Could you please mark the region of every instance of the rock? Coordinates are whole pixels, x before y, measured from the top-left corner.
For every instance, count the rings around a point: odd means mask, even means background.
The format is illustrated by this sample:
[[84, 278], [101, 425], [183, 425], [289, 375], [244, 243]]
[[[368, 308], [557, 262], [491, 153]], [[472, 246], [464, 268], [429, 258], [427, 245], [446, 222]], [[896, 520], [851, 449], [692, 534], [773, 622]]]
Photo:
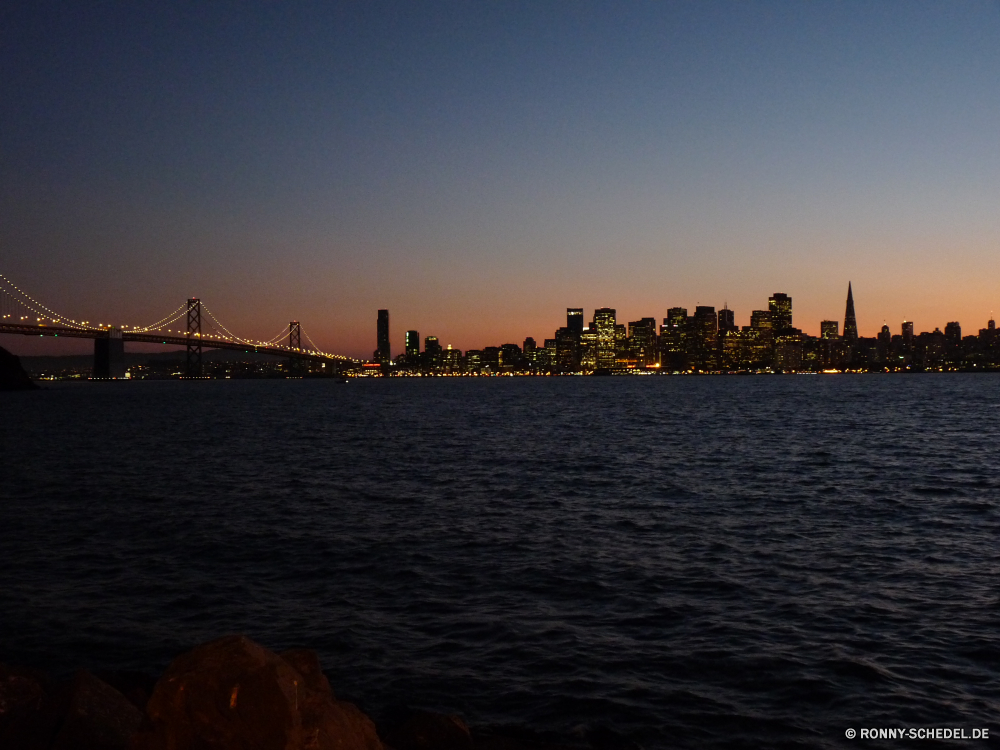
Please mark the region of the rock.
[[143, 713], [157, 680], [146, 673], [131, 671], [113, 671], [111, 672], [98, 672], [96, 676], [117, 690]]
[[66, 710], [60, 727], [51, 746], [51, 750], [127, 750], [130, 739], [142, 722], [142, 713], [120, 692], [88, 672], [80, 671], [75, 676], [64, 699]]
[[307, 652], [289, 652], [287, 661], [243, 636], [229, 636], [198, 647], [174, 660], [157, 683], [146, 709], [147, 719], [132, 741], [133, 750], [179, 750], [184, 747], [211, 750], [384, 750], [371, 720], [351, 704], [335, 700], [315, 655]]
[[115, 689], [88, 672], [78, 672], [71, 681], [50, 690], [46, 689], [44, 678], [26, 672], [8, 669], [2, 672], [0, 691], [5, 708], [4, 721], [0, 721], [0, 747], [12, 750], [127, 750], [131, 736], [142, 722], [142, 713]]
[[302, 677], [308, 689], [316, 694], [324, 695], [333, 701], [334, 695], [328, 680], [323, 672], [316, 652], [308, 649], [296, 649], [283, 652], [279, 656], [297, 670]]
[[0, 391], [32, 390], [38, 388], [22, 367], [19, 358], [0, 346]]
[[[42, 732], [41, 722], [37, 719], [47, 695], [45, 687], [47, 680], [41, 673], [29, 669], [0, 664], [0, 747], [7, 748], [47, 745], [51, 740], [51, 732]], [[42, 734], [37, 743], [31, 743], [29, 738]]]
[[395, 750], [476, 750], [467, 725], [458, 717], [419, 710], [411, 710], [404, 720], [386, 735], [386, 742]]

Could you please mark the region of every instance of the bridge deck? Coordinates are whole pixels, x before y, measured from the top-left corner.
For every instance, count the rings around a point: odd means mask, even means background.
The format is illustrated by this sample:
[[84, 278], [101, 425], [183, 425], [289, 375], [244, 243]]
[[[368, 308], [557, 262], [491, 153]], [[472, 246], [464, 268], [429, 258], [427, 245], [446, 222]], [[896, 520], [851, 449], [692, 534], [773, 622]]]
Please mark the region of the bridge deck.
[[[122, 340], [126, 342], [138, 342], [175, 345], [186, 347], [193, 341], [205, 348], [213, 348], [267, 354], [297, 359], [305, 359], [328, 362], [352, 363], [357, 361], [347, 357], [274, 346], [258, 346], [206, 337], [193, 337], [181, 335], [164, 335], [153, 332], [132, 332], [122, 331]], [[106, 330], [80, 329], [61, 326], [36, 325], [0, 322], [0, 334], [7, 333], [12, 334], [74, 338], [106, 338], [110, 333]]]

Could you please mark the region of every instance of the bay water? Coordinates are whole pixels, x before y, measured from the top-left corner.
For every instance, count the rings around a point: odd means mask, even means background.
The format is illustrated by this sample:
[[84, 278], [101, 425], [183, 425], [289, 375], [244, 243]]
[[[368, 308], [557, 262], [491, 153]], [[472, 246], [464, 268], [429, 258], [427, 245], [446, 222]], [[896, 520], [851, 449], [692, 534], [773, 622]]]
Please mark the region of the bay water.
[[337, 693], [377, 717], [397, 703], [460, 714], [473, 726], [518, 725], [608, 747], [854, 747], [845, 732], [870, 727], [1000, 727], [1000, 375], [924, 375], [418, 379], [68, 383], [0, 399], [0, 660], [65, 672], [73, 669], [162, 671], [171, 658], [201, 642], [239, 631], [276, 650], [298, 646], [316, 649]]

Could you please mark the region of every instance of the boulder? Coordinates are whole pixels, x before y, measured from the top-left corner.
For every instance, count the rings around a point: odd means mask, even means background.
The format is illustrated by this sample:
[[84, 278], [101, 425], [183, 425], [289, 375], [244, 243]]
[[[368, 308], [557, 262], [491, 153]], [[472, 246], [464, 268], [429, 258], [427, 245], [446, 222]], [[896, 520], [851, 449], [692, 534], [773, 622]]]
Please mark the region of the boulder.
[[141, 711], [116, 689], [86, 671], [80, 671], [75, 676], [64, 698], [65, 711], [58, 731], [51, 746], [51, 750], [127, 750], [131, 738], [141, 724], [143, 717]]
[[[40, 725], [42, 722], [36, 720], [47, 697], [45, 676], [38, 672], [24, 668], [0, 664], [0, 747], [7, 748], [28, 746], [30, 737], [42, 734]], [[37, 744], [48, 744], [51, 740], [51, 733], [46, 731]]]
[[399, 724], [386, 735], [386, 742], [395, 750], [476, 750], [467, 725], [459, 717], [420, 710], [411, 710]]
[[18, 357], [0, 346], [0, 391], [32, 390], [38, 388], [25, 371]]
[[289, 652], [287, 660], [242, 636], [228, 636], [198, 647], [174, 660], [157, 683], [146, 707], [147, 719], [133, 739], [132, 750], [172, 750], [188, 747], [194, 750], [384, 750], [371, 720], [353, 705], [335, 700], [314, 653], [301, 651]]
[[12, 750], [127, 750], [131, 737], [141, 724], [143, 714], [118, 691], [88, 672], [79, 671], [70, 682], [48, 689], [43, 678], [26, 670], [0, 669], [0, 701], [5, 709], [0, 724], [0, 747]]

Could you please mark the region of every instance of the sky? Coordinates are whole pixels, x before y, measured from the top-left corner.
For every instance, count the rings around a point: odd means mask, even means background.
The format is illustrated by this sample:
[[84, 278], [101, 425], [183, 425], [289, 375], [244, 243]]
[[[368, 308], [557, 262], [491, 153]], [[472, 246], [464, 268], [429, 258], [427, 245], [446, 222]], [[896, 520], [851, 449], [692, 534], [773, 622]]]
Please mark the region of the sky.
[[[294, 319], [323, 350], [369, 358], [375, 346], [377, 309], [390, 309], [393, 354], [401, 351], [406, 329], [464, 349], [552, 337], [569, 307], [615, 307], [620, 322], [666, 315], [668, 307], [729, 304], [741, 326], [777, 291], [793, 296], [793, 323], [814, 336], [822, 319], [843, 319], [848, 281], [852, 285], [861, 336], [912, 319], [918, 332], [959, 320], [965, 333], [975, 333], [1000, 306], [1000, 4], [995, 0], [843, 2], [287, 2], [8, 2], [0, 16], [0, 273], [61, 315], [82, 320], [147, 325], [197, 295], [228, 328], [242, 337], [269, 339]], [[92, 344], [5, 335], [0, 345], [20, 354], [88, 351]]]

